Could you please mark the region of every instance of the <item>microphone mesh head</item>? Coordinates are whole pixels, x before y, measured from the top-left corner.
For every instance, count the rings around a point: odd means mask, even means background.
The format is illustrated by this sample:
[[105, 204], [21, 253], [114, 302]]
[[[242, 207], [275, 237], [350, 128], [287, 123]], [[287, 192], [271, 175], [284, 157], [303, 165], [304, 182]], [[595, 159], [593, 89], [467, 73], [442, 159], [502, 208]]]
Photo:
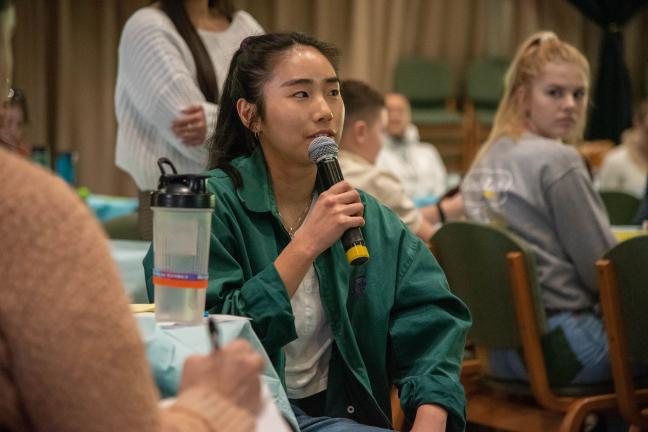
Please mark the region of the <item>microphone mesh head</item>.
[[319, 136], [314, 138], [309, 145], [308, 151], [310, 160], [316, 163], [323, 159], [328, 159], [337, 157], [338, 151], [338, 147], [334, 139], [330, 137], [326, 136]]

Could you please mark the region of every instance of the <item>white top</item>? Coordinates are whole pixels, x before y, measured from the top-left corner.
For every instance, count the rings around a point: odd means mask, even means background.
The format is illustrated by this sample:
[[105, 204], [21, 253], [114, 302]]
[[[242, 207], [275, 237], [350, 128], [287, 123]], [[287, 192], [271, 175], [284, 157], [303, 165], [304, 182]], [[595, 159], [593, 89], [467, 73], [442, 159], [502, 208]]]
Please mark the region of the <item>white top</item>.
[[361, 189], [377, 198], [382, 204], [394, 211], [413, 233], [417, 233], [423, 221], [423, 215], [406, 193], [400, 180], [391, 172], [378, 168], [358, 155], [346, 150], [339, 150], [338, 159], [344, 178], [355, 188]]
[[643, 197], [646, 183], [646, 177], [648, 173], [638, 165], [631, 155], [626, 144], [623, 144], [607, 152], [598, 175], [598, 188], [602, 191], [619, 191], [628, 193], [635, 196], [640, 199]]
[[285, 346], [284, 351], [286, 356], [285, 377], [288, 397], [292, 399], [299, 399], [311, 396], [325, 390], [327, 386], [332, 339], [332, 334], [321, 303], [318, 278], [312, 265], [292, 297], [291, 302], [298, 338]]
[[438, 151], [432, 144], [419, 141], [418, 131], [414, 125], [409, 126], [403, 139], [399, 141], [387, 136], [382, 150], [379, 155], [376, 163], [377, 167], [394, 173], [402, 182], [406, 192], [411, 198], [416, 199], [441, 196], [446, 190], [446, 170]]
[[[217, 104], [207, 103], [197, 83], [196, 67], [189, 48], [165, 13], [154, 7], [145, 7], [134, 13], [127, 22], [122, 33], [119, 48], [118, 70], [115, 94], [115, 107], [118, 125], [116, 156], [116, 164], [131, 175], [140, 190], [156, 189], [160, 173], [157, 163], [158, 158], [164, 156], [172, 161], [180, 173], [197, 173], [205, 170], [208, 159], [208, 150], [205, 144], [214, 132], [217, 115]], [[213, 63], [217, 79], [218, 89], [222, 90], [232, 57], [244, 37], [263, 33], [263, 28], [245, 11], [237, 11], [228, 29], [221, 32], [210, 32], [198, 30]], [[202, 104], [207, 120], [207, 140], [200, 146], [186, 146], [171, 131], [172, 121], [180, 115], [183, 108], [195, 104]]]

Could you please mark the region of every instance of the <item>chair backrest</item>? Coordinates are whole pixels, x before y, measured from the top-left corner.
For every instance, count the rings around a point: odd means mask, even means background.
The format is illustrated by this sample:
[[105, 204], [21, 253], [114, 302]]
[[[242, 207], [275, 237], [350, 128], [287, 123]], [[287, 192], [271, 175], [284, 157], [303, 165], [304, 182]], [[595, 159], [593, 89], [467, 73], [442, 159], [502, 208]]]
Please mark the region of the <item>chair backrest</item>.
[[103, 227], [110, 239], [129, 240], [142, 240], [138, 228], [138, 216], [136, 212], [131, 214], [123, 215], [103, 222]]
[[618, 290], [621, 315], [625, 323], [624, 330], [628, 344], [628, 352], [631, 358], [643, 364], [648, 365], [648, 339], [645, 334], [648, 329], [648, 236], [638, 236], [622, 242], [618, 244], [606, 253], [602, 259], [610, 261], [614, 269]]
[[501, 58], [483, 58], [477, 60], [470, 65], [467, 71], [466, 78], [466, 95], [474, 104], [476, 108], [496, 109], [503, 92], [504, 84], [504, 77], [509, 64], [508, 60]]
[[638, 210], [641, 201], [636, 197], [627, 193], [618, 191], [601, 191], [600, 194], [612, 225], [629, 225], [633, 224], [635, 216]]
[[642, 398], [644, 403], [648, 400], [648, 388], [636, 392], [630, 360], [648, 366], [648, 345], [645, 333], [648, 326], [648, 269], [645, 262], [648, 255], [648, 236], [639, 236], [620, 243], [607, 252], [602, 259], [597, 262], [601, 302], [609, 344], [609, 354], [614, 380], [615, 389], [618, 399], [621, 412], [629, 423], [648, 429], [648, 415], [642, 413], [638, 403]]
[[440, 59], [419, 57], [410, 57], [412, 58], [401, 59], [397, 64], [395, 69], [394, 84], [395, 91], [404, 94], [409, 100], [413, 108], [437, 107], [442, 108], [447, 100], [454, 96], [454, 81], [449, 66]]
[[[535, 275], [535, 267], [533, 255], [523, 241], [499, 228], [472, 222], [451, 222], [443, 226], [431, 239], [432, 248], [447, 277], [451, 290], [467, 304], [472, 313], [473, 325], [470, 338], [476, 345], [493, 348], [518, 347], [522, 345], [518, 330], [518, 325], [507, 260], [507, 254], [514, 252], [522, 253], [529, 275]], [[531, 276], [528, 281], [535, 302], [540, 332], [544, 333], [546, 329], [546, 320], [544, 310], [541, 305], [536, 278]]]

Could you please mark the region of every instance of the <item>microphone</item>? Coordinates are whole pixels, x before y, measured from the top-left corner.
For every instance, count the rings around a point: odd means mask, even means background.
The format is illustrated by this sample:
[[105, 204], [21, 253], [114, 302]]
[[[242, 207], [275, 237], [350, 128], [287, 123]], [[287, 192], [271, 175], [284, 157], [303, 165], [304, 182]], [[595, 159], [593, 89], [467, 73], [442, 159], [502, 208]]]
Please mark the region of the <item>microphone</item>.
[[[317, 188], [320, 193], [327, 190], [335, 184], [343, 180], [343, 176], [337, 159], [338, 147], [335, 141], [331, 138], [327, 136], [317, 136], [310, 144], [308, 150], [310, 160], [317, 164], [318, 168], [317, 173]], [[342, 244], [345, 250], [348, 262], [352, 265], [361, 265], [368, 261], [369, 255], [361, 230], [356, 226], [345, 231], [341, 238]]]

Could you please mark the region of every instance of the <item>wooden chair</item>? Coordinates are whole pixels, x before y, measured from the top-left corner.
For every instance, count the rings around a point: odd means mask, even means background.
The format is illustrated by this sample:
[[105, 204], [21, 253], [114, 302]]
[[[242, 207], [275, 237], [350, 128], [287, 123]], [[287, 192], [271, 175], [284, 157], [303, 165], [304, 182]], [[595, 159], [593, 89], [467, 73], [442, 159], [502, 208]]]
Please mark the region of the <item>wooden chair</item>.
[[598, 272], [601, 300], [609, 343], [609, 353], [615, 388], [621, 413], [636, 431], [648, 429], [648, 385], [644, 384], [643, 388], [636, 389], [632, 373], [630, 359], [648, 366], [648, 345], [646, 335], [648, 328], [648, 268], [647, 264], [648, 252], [648, 237], [636, 237], [619, 244], [606, 253], [596, 264]]
[[[496, 381], [488, 376], [477, 392], [467, 395], [467, 413], [469, 422], [504, 430], [537, 431], [557, 430], [574, 432], [579, 430], [587, 414], [597, 411], [614, 409], [617, 401], [610, 385], [601, 387], [583, 386], [559, 386], [561, 365], [556, 365], [544, 350], [552, 348], [552, 333], [547, 332], [546, 318], [537, 282], [533, 253], [524, 242], [513, 235], [497, 228], [470, 222], [452, 222], [443, 226], [431, 240], [436, 257], [444, 270], [452, 291], [468, 304], [473, 317], [473, 327], [469, 336], [477, 348], [478, 357], [485, 365], [488, 360], [484, 353], [493, 348], [521, 348], [529, 379], [529, 383]], [[525, 394], [531, 399], [531, 403], [525, 402]]]
[[601, 191], [600, 194], [609, 217], [611, 225], [630, 225], [634, 223], [634, 219], [640, 204], [640, 200], [636, 197], [627, 193], [618, 191]]
[[597, 174], [608, 151], [609, 151], [615, 147], [615, 143], [610, 140], [595, 140], [593, 141], [586, 141], [579, 144], [576, 148], [577, 150], [586, 162], [593, 174]]

